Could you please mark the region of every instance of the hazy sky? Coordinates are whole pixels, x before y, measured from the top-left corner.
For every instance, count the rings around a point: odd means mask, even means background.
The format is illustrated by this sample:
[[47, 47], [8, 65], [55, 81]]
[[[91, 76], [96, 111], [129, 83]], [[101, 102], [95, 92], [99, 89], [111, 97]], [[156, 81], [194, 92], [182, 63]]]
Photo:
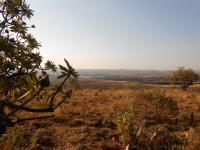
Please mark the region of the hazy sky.
[[75, 68], [117, 69], [121, 68], [138, 69], [174, 69], [178, 66], [186, 66], [195, 69], [200, 69], [200, 0], [28, 0], [32, 9], [36, 12], [31, 22], [36, 25], [36, 29], [30, 30], [42, 44], [41, 52], [45, 59], [50, 59], [57, 63], [63, 63], [63, 58], [67, 58]]

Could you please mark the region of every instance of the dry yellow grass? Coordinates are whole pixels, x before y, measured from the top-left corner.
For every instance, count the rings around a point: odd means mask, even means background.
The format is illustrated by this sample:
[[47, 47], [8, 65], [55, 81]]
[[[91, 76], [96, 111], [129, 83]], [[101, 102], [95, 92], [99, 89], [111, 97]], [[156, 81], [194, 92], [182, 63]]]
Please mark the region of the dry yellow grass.
[[[198, 86], [194, 86], [185, 92], [175, 87], [154, 87], [141, 85], [141, 88], [128, 88], [126, 87], [110, 89], [105, 89], [99, 88], [96, 84], [96, 88], [84, 88], [76, 90], [73, 94], [72, 98], [61, 108], [55, 112], [56, 116], [57, 117], [48, 119], [23, 122], [17, 125], [22, 129], [24, 135], [28, 137], [25, 142], [28, 143], [21, 147], [21, 149], [64, 149], [68, 150], [101, 149], [124, 149], [125, 145], [116, 140], [112, 140], [116, 133], [115, 115], [118, 109], [126, 110], [130, 108], [132, 100], [138, 92], [145, 91], [152, 91], [159, 90], [172, 97], [176, 100], [180, 109], [180, 114], [175, 118], [171, 118], [171, 123], [169, 119], [166, 122], [150, 125], [148, 129], [150, 135], [154, 133], [158, 128], [163, 126], [169, 130], [172, 137], [176, 138], [178, 144], [170, 147], [171, 149], [175, 149], [178, 147], [183, 149], [190, 144], [187, 139], [186, 134], [191, 128], [196, 128], [200, 127], [200, 93], [199, 95], [200, 87]], [[192, 127], [190, 124], [190, 116], [192, 111], [194, 114], [194, 122]], [[13, 128], [11, 128], [7, 131], [7, 135], [12, 134]], [[49, 142], [52, 144], [43, 144]], [[5, 145], [6, 141], [4, 141]]]

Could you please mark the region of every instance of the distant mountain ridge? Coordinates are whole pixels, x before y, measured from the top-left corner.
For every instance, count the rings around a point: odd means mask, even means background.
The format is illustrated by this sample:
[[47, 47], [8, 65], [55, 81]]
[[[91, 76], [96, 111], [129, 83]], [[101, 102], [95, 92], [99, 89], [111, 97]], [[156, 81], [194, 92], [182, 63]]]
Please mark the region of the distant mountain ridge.
[[170, 75], [173, 72], [171, 71], [167, 71], [151, 70], [137, 70], [121, 69], [114, 69], [116, 70], [108, 69], [77, 69], [78, 73], [82, 76], [99, 77], [107, 77], [112, 76], [129, 77], [144, 77], [155, 76], [153, 77], [158, 76], [163, 76], [161, 77], [165, 76], [165, 77]]
[[[105, 80], [122, 81], [138, 82], [148, 84], [169, 84], [169, 80], [171, 75], [173, 71], [153, 70], [140, 70], [122, 69], [81, 69], [76, 69], [76, 70], [81, 78], [86, 78], [101, 79]], [[59, 71], [56, 73], [52, 73], [50, 77], [51, 81], [56, 81], [58, 74], [59, 76]], [[200, 71], [195, 71], [199, 74], [200, 74]]]

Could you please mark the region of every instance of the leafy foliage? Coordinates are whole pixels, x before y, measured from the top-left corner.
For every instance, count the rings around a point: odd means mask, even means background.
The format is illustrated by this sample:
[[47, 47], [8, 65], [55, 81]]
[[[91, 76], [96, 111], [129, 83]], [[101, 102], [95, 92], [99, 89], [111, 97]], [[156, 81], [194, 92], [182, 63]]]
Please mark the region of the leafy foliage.
[[[55, 72], [57, 69], [56, 65], [51, 61], [47, 61], [43, 67], [42, 64], [42, 57], [39, 52], [40, 44], [33, 36], [28, 30], [36, 26], [26, 22], [33, 16], [33, 11], [26, 2], [25, 0], [0, 0], [0, 66], [0, 126], [5, 126], [7, 121], [14, 114], [20, 110], [35, 112], [52, 112], [56, 108], [60, 106], [65, 100], [71, 96], [72, 90], [63, 91], [62, 86], [71, 78], [76, 79], [78, 75], [72, 67], [65, 58], [66, 67], [60, 65], [60, 69], [62, 70], [62, 75], [63, 81], [53, 92], [46, 96], [46, 98], [50, 103], [48, 108], [41, 109], [37, 108], [31, 108], [27, 107], [27, 104], [37, 99], [37, 98], [41, 93], [44, 89], [50, 86], [50, 82], [48, 73], [48, 70]], [[64, 95], [62, 100], [55, 102], [55, 98], [58, 93]], [[7, 115], [4, 111], [5, 107], [10, 107], [13, 111]], [[42, 72], [42, 75], [38, 77], [38, 72]]]
[[45, 64], [44, 70], [45, 69], [46, 70], [50, 70], [51, 68], [52, 72], [56, 72], [57, 67], [56, 66], [53, 62], [48, 60]]
[[118, 134], [122, 135], [120, 137], [122, 142], [126, 144], [135, 144], [136, 139], [135, 138], [136, 130], [135, 125], [136, 117], [137, 117], [133, 112], [129, 111], [130, 112], [119, 112], [121, 113], [117, 114], [116, 121], [115, 121], [117, 126], [117, 130]]
[[188, 87], [194, 84], [192, 83], [198, 79], [198, 74], [197, 74], [191, 69], [187, 69], [184, 67], [179, 67], [177, 71], [176, 69], [175, 73], [174, 71], [171, 78], [172, 83], [177, 84], [175, 85], [180, 85], [183, 90], [187, 90]]
[[61, 65], [59, 65], [60, 70], [61, 68], [61, 73], [62, 73], [58, 78], [58, 79], [62, 78], [66, 76], [70, 76], [69, 77], [71, 76], [75, 78], [79, 75], [78, 74], [75, 70], [69, 63], [65, 58], [64, 60], [65, 62], [67, 67], [65, 67]]

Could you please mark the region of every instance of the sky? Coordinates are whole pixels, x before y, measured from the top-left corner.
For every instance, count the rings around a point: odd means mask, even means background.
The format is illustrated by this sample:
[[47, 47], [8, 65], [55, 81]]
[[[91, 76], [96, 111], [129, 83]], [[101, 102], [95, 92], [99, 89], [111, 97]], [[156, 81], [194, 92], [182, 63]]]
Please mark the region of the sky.
[[175, 69], [179, 66], [184, 66], [200, 70], [200, 1], [198, 0], [27, 0], [31, 8], [35, 11], [31, 23], [35, 24], [36, 28], [31, 30], [33, 34], [42, 45], [41, 52], [45, 60], [49, 59], [53, 61], [57, 64], [63, 64], [63, 58], [67, 58], [73, 67], [80, 69], [115, 69], [168, 70]]

